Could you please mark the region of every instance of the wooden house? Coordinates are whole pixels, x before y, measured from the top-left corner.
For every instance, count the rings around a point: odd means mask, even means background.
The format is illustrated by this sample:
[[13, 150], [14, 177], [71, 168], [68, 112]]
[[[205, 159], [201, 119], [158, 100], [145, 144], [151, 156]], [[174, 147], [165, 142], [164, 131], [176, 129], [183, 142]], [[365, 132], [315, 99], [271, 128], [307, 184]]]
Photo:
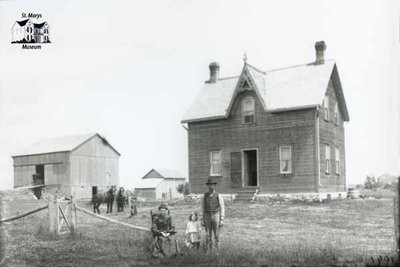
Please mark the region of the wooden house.
[[186, 177], [178, 172], [179, 171], [164, 169], [152, 169], [140, 180], [135, 184], [135, 195], [140, 198], [156, 200], [169, 200], [175, 198], [180, 198], [184, 196], [177, 191], [177, 187], [181, 184], [185, 184]]
[[219, 64], [210, 63], [210, 79], [205, 82], [201, 91], [188, 110], [181, 123], [187, 123], [188, 134], [189, 178], [191, 192], [195, 194], [204, 193], [206, 189], [205, 181], [212, 176], [217, 178], [219, 193], [234, 194], [247, 190], [254, 191], [258, 189], [260, 194], [346, 192], [345, 139], [344, 122], [350, 121], [336, 62], [332, 60], [324, 60], [325, 43], [322, 41], [315, 44], [316, 60], [308, 64], [294, 66], [268, 71], [262, 71], [245, 62], [240, 75], [235, 77], [219, 78]]
[[47, 190], [58, 190], [67, 195], [71, 195], [80, 198], [89, 198], [94, 194], [105, 191], [109, 185], [119, 185], [119, 161], [120, 153], [110, 145], [106, 139], [98, 134], [94, 133], [85, 135], [63, 137], [41, 140], [28, 147], [16, 155], [12, 156], [14, 164], [14, 187], [41, 185], [45, 186]]

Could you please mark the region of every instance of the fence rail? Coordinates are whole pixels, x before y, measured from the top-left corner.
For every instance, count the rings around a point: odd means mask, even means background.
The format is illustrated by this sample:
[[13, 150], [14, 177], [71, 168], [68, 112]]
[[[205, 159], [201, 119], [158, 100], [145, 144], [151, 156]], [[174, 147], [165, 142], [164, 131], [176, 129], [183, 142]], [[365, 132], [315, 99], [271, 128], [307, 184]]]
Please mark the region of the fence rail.
[[75, 208], [78, 210], [83, 212], [94, 217], [96, 217], [100, 219], [106, 220], [113, 223], [117, 224], [134, 229], [136, 229], [146, 231], [151, 231], [149, 230], [151, 229], [142, 227], [129, 224], [112, 219], [107, 217], [96, 214], [90, 211], [75, 204]]
[[46, 205], [46, 206], [35, 209], [19, 215], [14, 216], [9, 218], [2, 219], [1, 218], [0, 223], [2, 223], [10, 221], [16, 220], [29, 215], [40, 211], [48, 208], [49, 206], [50, 205]]

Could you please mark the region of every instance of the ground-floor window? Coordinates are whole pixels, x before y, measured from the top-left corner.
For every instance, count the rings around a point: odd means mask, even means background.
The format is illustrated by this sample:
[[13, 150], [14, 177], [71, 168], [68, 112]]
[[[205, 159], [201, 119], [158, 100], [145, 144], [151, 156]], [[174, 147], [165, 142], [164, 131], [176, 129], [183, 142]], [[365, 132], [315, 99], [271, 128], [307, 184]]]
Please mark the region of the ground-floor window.
[[335, 172], [338, 176], [340, 173], [340, 158], [339, 149], [337, 146], [335, 149]]
[[279, 150], [280, 166], [280, 173], [284, 174], [291, 173], [292, 173], [292, 147], [290, 146], [280, 146]]
[[326, 162], [325, 172], [326, 174], [330, 174], [330, 146], [329, 144], [325, 144], [325, 164]]
[[221, 151], [214, 151], [210, 152], [210, 175], [215, 176], [221, 175]]

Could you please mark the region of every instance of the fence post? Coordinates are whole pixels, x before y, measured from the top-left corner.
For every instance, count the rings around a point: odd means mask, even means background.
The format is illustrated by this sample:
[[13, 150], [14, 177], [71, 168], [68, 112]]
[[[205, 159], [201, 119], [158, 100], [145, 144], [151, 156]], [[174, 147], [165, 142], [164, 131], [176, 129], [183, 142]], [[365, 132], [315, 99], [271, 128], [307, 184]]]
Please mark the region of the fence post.
[[59, 229], [60, 221], [60, 217], [59, 204], [59, 200], [58, 195], [56, 195], [54, 203], [55, 209], [55, 213], [56, 219], [55, 217], [56, 221], [55, 219], [56, 232], [59, 236], [60, 233], [60, 227]]
[[55, 207], [55, 203], [54, 205], [55, 200], [54, 196], [50, 194], [48, 197], [48, 213], [49, 227], [49, 231], [53, 233], [57, 232], [56, 231], [56, 227], [55, 222], [56, 221], [55, 214], [56, 214]]
[[[6, 238], [5, 231], [5, 227], [3, 223], [0, 223], [0, 264], [2, 263], [6, 253], [5, 254]], [[4, 217], [5, 219], [5, 209], [3, 200], [0, 196], [0, 219], [1, 221]]]
[[75, 225], [76, 221], [75, 220], [76, 212], [74, 198], [75, 197], [71, 196], [71, 201], [70, 214], [71, 230], [71, 234], [75, 234]]

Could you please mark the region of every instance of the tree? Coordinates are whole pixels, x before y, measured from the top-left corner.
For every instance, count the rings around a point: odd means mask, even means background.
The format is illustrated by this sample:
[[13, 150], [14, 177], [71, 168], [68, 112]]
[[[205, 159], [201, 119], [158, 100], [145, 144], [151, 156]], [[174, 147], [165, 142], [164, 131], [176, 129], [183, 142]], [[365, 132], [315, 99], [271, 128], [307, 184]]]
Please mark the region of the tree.
[[367, 175], [366, 180], [364, 184], [364, 188], [367, 189], [371, 189], [375, 190], [376, 188], [380, 187], [379, 180], [378, 182], [374, 175]]
[[186, 182], [183, 184], [179, 184], [177, 188], [177, 191], [185, 196], [185, 197], [190, 194], [189, 184], [190, 183]]

